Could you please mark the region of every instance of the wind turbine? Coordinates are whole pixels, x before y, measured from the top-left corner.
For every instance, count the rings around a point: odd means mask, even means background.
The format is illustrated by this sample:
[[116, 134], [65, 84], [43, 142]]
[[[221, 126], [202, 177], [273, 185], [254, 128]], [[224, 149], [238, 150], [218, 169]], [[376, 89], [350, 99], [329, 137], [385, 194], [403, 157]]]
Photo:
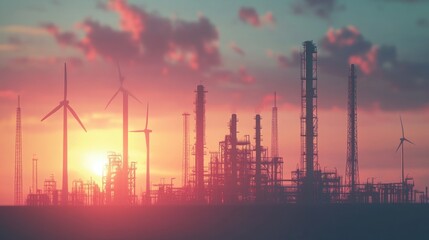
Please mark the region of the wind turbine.
[[63, 168], [62, 191], [62, 205], [67, 205], [68, 201], [68, 155], [67, 132], [67, 112], [70, 111], [70, 112], [84, 130], [87, 131], [82, 123], [79, 118], [77, 114], [69, 104], [69, 102], [67, 99], [67, 70], [66, 63], [64, 63], [64, 99], [60, 102], [58, 106], [56, 107], [43, 118], [40, 120], [43, 121], [56, 112], [61, 108], [63, 108]]
[[409, 143], [414, 144], [414, 143], [407, 139], [404, 134], [404, 129], [401, 116], [400, 117], [401, 126], [402, 132], [402, 137], [400, 138], [400, 142], [396, 150], [396, 153], [401, 147], [401, 168], [402, 172], [401, 179], [403, 185], [405, 184], [404, 173], [404, 141], [409, 142]]
[[[120, 197], [128, 197], [128, 96], [130, 96], [140, 103], [142, 103], [138, 99], [123, 86], [124, 78], [121, 73], [121, 70], [119, 64], [117, 64], [120, 84], [119, 88], [112, 97], [107, 104], [105, 108], [106, 109], [117, 95], [120, 92], [122, 92], [123, 98], [123, 173], [123, 177], [120, 181], [122, 185], [120, 187], [122, 193], [127, 195]], [[121, 201], [125, 202], [126, 200], [121, 198]]]
[[148, 129], [148, 118], [149, 104], [147, 104], [147, 108], [146, 121], [145, 129], [141, 130], [135, 130], [130, 132], [141, 132], [145, 133], [146, 147], [146, 158], [147, 162], [146, 167], [146, 201], [149, 205], [150, 203], [150, 162], [149, 160], [150, 140], [149, 136], [152, 131], [153, 130]]

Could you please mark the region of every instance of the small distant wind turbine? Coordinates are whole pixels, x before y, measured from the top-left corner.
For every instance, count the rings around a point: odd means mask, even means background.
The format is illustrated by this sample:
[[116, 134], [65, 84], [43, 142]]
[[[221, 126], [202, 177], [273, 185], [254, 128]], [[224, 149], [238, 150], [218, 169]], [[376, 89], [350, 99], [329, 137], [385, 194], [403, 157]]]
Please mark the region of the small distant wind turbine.
[[61, 108], [63, 108], [63, 168], [62, 191], [62, 205], [67, 205], [68, 201], [68, 154], [67, 133], [67, 112], [70, 111], [70, 112], [80, 125], [86, 132], [86, 130], [84, 126], [80, 120], [76, 112], [72, 108], [69, 104], [69, 102], [67, 99], [67, 72], [66, 63], [64, 63], [64, 99], [60, 102], [58, 106], [56, 107], [43, 118], [40, 120], [43, 121], [53, 114]]
[[149, 159], [150, 153], [149, 155], [150, 147], [150, 138], [149, 136], [152, 131], [153, 130], [148, 129], [148, 118], [149, 104], [147, 104], [147, 108], [146, 121], [145, 129], [141, 130], [135, 130], [130, 132], [141, 132], [145, 133], [146, 147], [146, 155], [147, 160], [146, 169], [146, 200], [150, 205], [150, 163]]
[[400, 120], [402, 132], [402, 137], [400, 138], [400, 142], [396, 150], [396, 153], [401, 147], [401, 165], [402, 173], [401, 178], [402, 184], [405, 184], [404, 173], [404, 143], [405, 141], [410, 143], [413, 144], [415, 144], [406, 138], [405, 137], [403, 124], [401, 116], [400, 115]]
[[107, 104], [105, 108], [106, 109], [117, 95], [121, 91], [123, 95], [123, 163], [124, 177], [123, 181], [120, 181], [124, 184], [121, 187], [121, 191], [126, 191], [128, 197], [128, 141], [128, 96], [130, 96], [140, 103], [141, 103], [138, 99], [123, 86], [124, 78], [121, 73], [121, 70], [119, 64], [117, 64], [120, 84], [119, 88], [112, 97]]

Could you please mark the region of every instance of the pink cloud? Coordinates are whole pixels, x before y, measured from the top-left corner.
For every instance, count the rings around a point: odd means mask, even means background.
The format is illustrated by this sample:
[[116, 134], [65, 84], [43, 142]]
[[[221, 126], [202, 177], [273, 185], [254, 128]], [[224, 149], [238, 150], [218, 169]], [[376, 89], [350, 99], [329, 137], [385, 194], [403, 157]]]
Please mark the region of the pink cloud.
[[232, 50], [236, 53], [242, 56], [246, 55], [245, 54], [245, 52], [238, 46], [237, 45], [235, 42], [233, 42], [229, 45]]
[[250, 25], [257, 27], [259, 27], [261, 23], [259, 17], [259, 16], [255, 9], [250, 7], [241, 7], [239, 11], [239, 17], [242, 21], [247, 23]]
[[4, 99], [11, 100], [16, 99], [18, 95], [17, 93], [11, 90], [0, 90], [0, 99]]
[[282, 55], [278, 55], [277, 58], [277, 62], [280, 67], [284, 67], [285, 68], [289, 66], [290, 65], [290, 61], [289, 60], [286, 56]]
[[197, 54], [192, 52], [188, 52], [188, 54], [186, 56], [186, 62], [187, 62], [189, 67], [194, 70], [198, 70], [200, 67], [198, 59], [198, 55]]
[[339, 63], [344, 62], [351, 64], [352, 63], [356, 64], [361, 69], [363, 73], [367, 75], [371, 74], [380, 67], [380, 62], [392, 60], [392, 50], [384, 47], [381, 54], [379, 48], [369, 41], [365, 39], [361, 32], [354, 26], [350, 25], [339, 29], [329, 28], [326, 33], [324, 38], [322, 40], [322, 48], [331, 53], [330, 60], [323, 63], [332, 71], [335, 71]]
[[[361, 69], [364, 74], [368, 75], [374, 72], [378, 67], [379, 48], [370, 42], [365, 40], [361, 32], [353, 25], [350, 25], [339, 29], [329, 28], [322, 42], [322, 46], [333, 54], [333, 59], [334, 57], [339, 60], [343, 59], [349, 63], [349, 64], [354, 63]], [[334, 62], [332, 68], [334, 68], [336, 64]]]
[[296, 65], [296, 63], [294, 61], [296, 58], [300, 53], [295, 50], [292, 51], [292, 58], [290, 58], [283, 54], [277, 53], [275, 53], [271, 50], [267, 50], [266, 52], [266, 56], [270, 59], [274, 59], [277, 63], [278, 66], [282, 68], [287, 68], [291, 66], [292, 65]]
[[367, 75], [372, 73], [377, 65], [378, 47], [374, 46], [372, 46], [372, 47], [369, 51], [362, 55], [358, 55], [350, 56], [349, 59], [349, 64], [354, 64], [358, 65], [362, 72]]
[[[274, 93], [271, 93], [264, 95], [260, 104], [261, 105], [260, 108], [263, 109], [268, 109], [273, 106], [274, 106]], [[277, 94], [277, 103], [282, 98], [281, 96]]]
[[77, 34], [70, 32], [61, 32], [55, 24], [45, 24], [44, 28], [56, 39], [59, 44], [71, 47], [78, 49], [84, 53], [89, 60], [98, 57], [109, 60], [117, 60], [131, 62], [178, 64], [184, 65], [194, 70], [201, 70], [219, 65], [221, 61], [217, 43], [218, 37], [218, 33], [214, 25], [205, 16], [200, 16], [197, 21], [188, 21], [177, 19], [173, 20], [160, 16], [155, 13], [150, 13], [141, 8], [134, 5], [130, 4], [125, 0], [111, 0], [105, 9], [119, 13], [121, 29], [117, 30], [107, 25], [102, 24], [96, 20], [88, 19], [79, 24], [80, 28], [85, 33], [82, 39], [77, 39]]
[[271, 13], [273, 12], [266, 12], [265, 15], [261, 16], [262, 23], [264, 23], [268, 25], [274, 25], [276, 22], [276, 20], [273, 14]]
[[242, 83], [251, 84], [255, 82], [255, 77], [249, 73], [245, 67], [240, 67], [238, 71], [240, 79], [240, 80]]
[[274, 25], [275, 23], [275, 18], [272, 13], [273, 12], [268, 12], [264, 14], [266, 15], [259, 16], [257, 12], [254, 8], [250, 7], [241, 7], [239, 10], [238, 15], [240, 19], [241, 20], [246, 23], [254, 27], [261, 27], [267, 25]]
[[356, 43], [356, 42], [361, 35], [357, 28], [351, 25], [344, 28], [339, 29], [329, 28], [326, 34], [326, 37], [331, 44], [333, 44], [341, 46], [350, 46]]
[[60, 32], [59, 28], [54, 24], [52, 23], [45, 23], [47, 24], [42, 24], [42, 28], [43, 28], [55, 38], [58, 43], [64, 46], [73, 45], [71, 46], [76, 46], [78, 45], [78, 41], [76, 36], [74, 33], [70, 32]]
[[86, 33], [85, 37], [81, 40], [79, 44], [84, 51], [87, 57], [90, 59], [94, 58], [96, 56], [100, 56], [106, 59], [113, 60], [129, 60], [134, 61], [138, 59], [140, 50], [138, 44], [133, 41], [129, 32], [118, 31], [108, 26], [102, 25], [98, 22], [90, 19], [86, 19], [82, 24], [82, 27]]
[[132, 34], [134, 40], [138, 40], [145, 27], [144, 22], [147, 16], [146, 16], [145, 12], [141, 11], [136, 7], [128, 4], [126, 0], [111, 0], [108, 5], [110, 9], [119, 13], [121, 20], [121, 25], [123, 30], [128, 31]]

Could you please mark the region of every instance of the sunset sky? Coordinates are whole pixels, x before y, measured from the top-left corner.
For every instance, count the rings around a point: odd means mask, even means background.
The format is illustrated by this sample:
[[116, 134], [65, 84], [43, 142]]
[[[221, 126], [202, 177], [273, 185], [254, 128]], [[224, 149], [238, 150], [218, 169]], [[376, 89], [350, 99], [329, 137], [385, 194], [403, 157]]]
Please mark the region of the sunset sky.
[[[364, 0], [360, 1], [322, 0], [268, 0], [264, 1], [248, 0], [235, 1], [159, 0], [155, 1], [123, 0], [111, 1], [18, 0], [0, 2], [0, 204], [13, 204], [15, 124], [17, 96], [21, 95], [23, 142], [23, 189], [25, 198], [31, 185], [31, 159], [35, 153], [39, 161], [39, 188], [43, 188], [43, 181], [53, 173], [60, 189], [62, 162], [62, 113], [58, 112], [45, 121], [39, 121], [63, 99], [63, 63], [68, 62], [68, 99], [89, 132], [84, 132], [74, 119], [69, 118], [69, 191], [73, 179], [89, 180], [90, 176], [101, 185], [101, 169], [109, 151], [122, 153], [122, 99], [118, 96], [105, 111], [106, 104], [119, 87], [116, 61], [120, 64], [125, 80], [124, 84], [143, 104], [129, 98], [129, 129], [144, 129], [147, 101], [150, 105], [149, 128], [153, 130], [151, 135], [152, 183], [174, 177], [176, 186], [181, 186], [182, 146], [182, 112], [191, 112], [191, 142], [194, 142], [194, 105], [196, 84], [204, 84], [207, 90], [206, 119], [206, 152], [218, 151], [218, 144], [228, 132], [228, 122], [232, 113], [237, 113], [239, 137], [249, 134], [253, 140], [255, 114], [262, 114], [263, 145], [270, 147], [273, 92], [277, 91], [279, 124], [279, 151], [285, 162], [284, 176], [290, 179], [290, 171], [296, 169], [300, 159], [300, 53], [303, 41], [313, 40], [318, 46], [319, 162], [322, 168], [337, 169], [341, 177], [345, 174], [347, 123], [347, 81], [349, 63], [355, 63], [358, 68], [358, 138], [360, 181], [399, 182], [401, 177], [400, 152], [395, 152], [401, 136], [400, 115], [404, 123], [406, 137], [415, 143], [405, 145], [405, 174], [415, 179], [416, 188], [422, 190], [429, 185], [429, 51], [429, 0]], [[137, 191], [139, 195], [144, 187], [145, 145], [143, 134], [129, 133], [129, 161], [137, 161]]]

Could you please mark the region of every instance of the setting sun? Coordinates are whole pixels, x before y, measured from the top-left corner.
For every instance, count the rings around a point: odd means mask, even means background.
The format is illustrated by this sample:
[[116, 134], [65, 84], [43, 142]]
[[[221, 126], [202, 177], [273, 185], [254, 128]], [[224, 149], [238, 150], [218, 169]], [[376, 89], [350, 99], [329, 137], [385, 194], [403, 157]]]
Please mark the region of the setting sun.
[[88, 171], [96, 176], [101, 177], [103, 174], [104, 169], [107, 162], [107, 154], [102, 152], [91, 152], [85, 155], [85, 166]]

